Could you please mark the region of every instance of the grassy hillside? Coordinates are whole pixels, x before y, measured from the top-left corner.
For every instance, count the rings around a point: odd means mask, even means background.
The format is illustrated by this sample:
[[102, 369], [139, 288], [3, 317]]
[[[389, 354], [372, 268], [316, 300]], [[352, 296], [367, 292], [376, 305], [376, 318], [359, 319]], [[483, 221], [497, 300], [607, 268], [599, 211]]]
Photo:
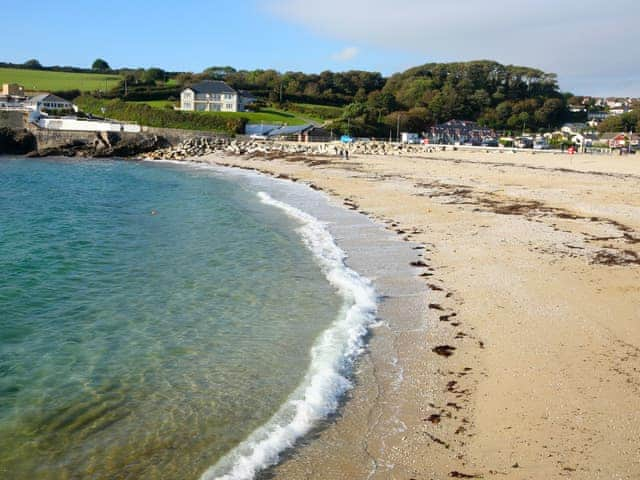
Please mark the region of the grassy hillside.
[[0, 68], [0, 83], [16, 83], [22, 85], [28, 91], [56, 91], [77, 89], [83, 92], [108, 89], [115, 87], [120, 78], [118, 75], [106, 74], [72, 73], [35, 70], [30, 70], [7, 68]]
[[201, 115], [221, 115], [230, 118], [246, 118], [251, 123], [279, 124], [284, 123], [291, 125], [303, 125], [309, 123], [303, 119], [296, 116], [294, 114], [273, 109], [264, 109], [259, 112], [197, 112]]
[[296, 113], [308, 118], [310, 118], [320, 123], [327, 120], [333, 120], [341, 117], [344, 109], [340, 107], [320, 105], [299, 103], [288, 103], [288, 110]]
[[[275, 109], [263, 109], [259, 112], [193, 112], [198, 115], [214, 115], [226, 118], [244, 118], [250, 123], [280, 124], [285, 123], [288, 125], [302, 125], [310, 123], [304, 118], [302, 118], [291, 112], [287, 112]], [[131, 103], [144, 104], [156, 108], [166, 109], [171, 108], [179, 103], [170, 101], [159, 100], [155, 101], [149, 101], [133, 102]]]

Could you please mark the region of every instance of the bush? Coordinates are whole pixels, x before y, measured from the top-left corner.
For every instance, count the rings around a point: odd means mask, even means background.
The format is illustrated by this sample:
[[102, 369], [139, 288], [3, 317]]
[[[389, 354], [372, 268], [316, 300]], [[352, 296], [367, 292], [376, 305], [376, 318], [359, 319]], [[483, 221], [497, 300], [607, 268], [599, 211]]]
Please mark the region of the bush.
[[55, 91], [51, 93], [62, 98], [69, 101], [73, 101], [73, 100], [81, 95], [81, 91], [78, 89], [74, 89], [70, 90], [65, 90]]
[[343, 112], [342, 108], [338, 107], [319, 105], [289, 103], [286, 106], [287, 110], [305, 115], [306, 115], [324, 120], [328, 120], [340, 118]]
[[204, 115], [194, 112], [185, 112], [168, 109], [154, 108], [144, 104], [129, 103], [118, 99], [112, 100], [106, 100], [87, 95], [75, 98], [75, 102], [81, 110], [99, 116], [106, 116], [117, 120], [133, 122], [142, 125], [161, 128], [173, 128], [193, 130], [207, 130], [229, 134], [244, 133], [244, 129], [248, 119], [244, 117], [230, 117], [222, 115], [210, 114]]

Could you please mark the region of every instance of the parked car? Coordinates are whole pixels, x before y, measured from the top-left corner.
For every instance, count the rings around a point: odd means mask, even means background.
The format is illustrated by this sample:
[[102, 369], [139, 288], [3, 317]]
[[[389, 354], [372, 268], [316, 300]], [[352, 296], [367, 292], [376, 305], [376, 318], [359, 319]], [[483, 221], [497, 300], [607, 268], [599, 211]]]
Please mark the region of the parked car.
[[479, 138], [473, 137], [474, 138], [467, 139], [464, 143], [465, 146], [479, 146], [481, 145], [481, 141]]
[[542, 140], [537, 140], [534, 142], [533, 149], [538, 150], [543, 150], [550, 149], [551, 147], [546, 141]]
[[401, 143], [406, 144], [419, 144], [420, 142], [420, 135], [416, 133], [405, 132], [401, 132]]
[[533, 148], [533, 141], [531, 138], [527, 137], [520, 137], [515, 140], [514, 145], [517, 148]]
[[482, 142], [480, 146], [487, 147], [498, 147], [498, 143], [497, 139], [490, 137], [485, 137]]
[[351, 136], [347, 135], [342, 135], [340, 139], [341, 142], [344, 143], [353, 143], [354, 139]]

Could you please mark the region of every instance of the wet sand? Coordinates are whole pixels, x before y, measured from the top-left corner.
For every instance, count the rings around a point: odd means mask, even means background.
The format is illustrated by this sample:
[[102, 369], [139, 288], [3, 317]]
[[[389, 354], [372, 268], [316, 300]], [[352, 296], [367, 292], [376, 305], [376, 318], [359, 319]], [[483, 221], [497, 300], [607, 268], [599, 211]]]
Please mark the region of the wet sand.
[[[336, 420], [312, 435], [289, 458], [263, 476], [270, 478], [396, 478], [400, 479], [483, 478], [603, 478], [640, 479], [640, 203], [640, 158], [636, 156], [580, 156], [446, 151], [416, 156], [383, 156], [255, 158], [209, 156], [204, 161], [256, 170], [283, 178], [308, 182], [353, 210], [360, 211], [410, 242], [418, 255], [411, 266], [423, 288], [404, 284], [399, 275], [375, 280], [388, 293], [381, 304], [381, 318], [403, 318], [373, 330], [369, 352], [361, 360], [357, 386]], [[398, 363], [388, 364], [395, 351]], [[389, 257], [389, 263], [408, 260]]]

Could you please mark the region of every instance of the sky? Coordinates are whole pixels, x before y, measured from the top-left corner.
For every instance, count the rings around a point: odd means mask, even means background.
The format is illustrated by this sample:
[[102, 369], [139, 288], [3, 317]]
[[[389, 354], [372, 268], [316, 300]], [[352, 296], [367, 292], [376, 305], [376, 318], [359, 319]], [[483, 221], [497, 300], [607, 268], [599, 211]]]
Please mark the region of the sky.
[[502, 63], [535, 67], [558, 75], [561, 90], [583, 95], [640, 97], [640, 0], [444, 0], [252, 0], [195, 0], [142, 2], [119, 0], [96, 2], [92, 0], [24, 0], [3, 5], [0, 33], [0, 61], [20, 63], [35, 57], [44, 65], [65, 65], [89, 67], [96, 58], [103, 58], [113, 67], [158, 67], [171, 71], [200, 71], [211, 66], [229, 65], [239, 69], [268, 69], [317, 73], [325, 70], [342, 71], [356, 69], [375, 71], [388, 75], [425, 63], [491, 59]]

